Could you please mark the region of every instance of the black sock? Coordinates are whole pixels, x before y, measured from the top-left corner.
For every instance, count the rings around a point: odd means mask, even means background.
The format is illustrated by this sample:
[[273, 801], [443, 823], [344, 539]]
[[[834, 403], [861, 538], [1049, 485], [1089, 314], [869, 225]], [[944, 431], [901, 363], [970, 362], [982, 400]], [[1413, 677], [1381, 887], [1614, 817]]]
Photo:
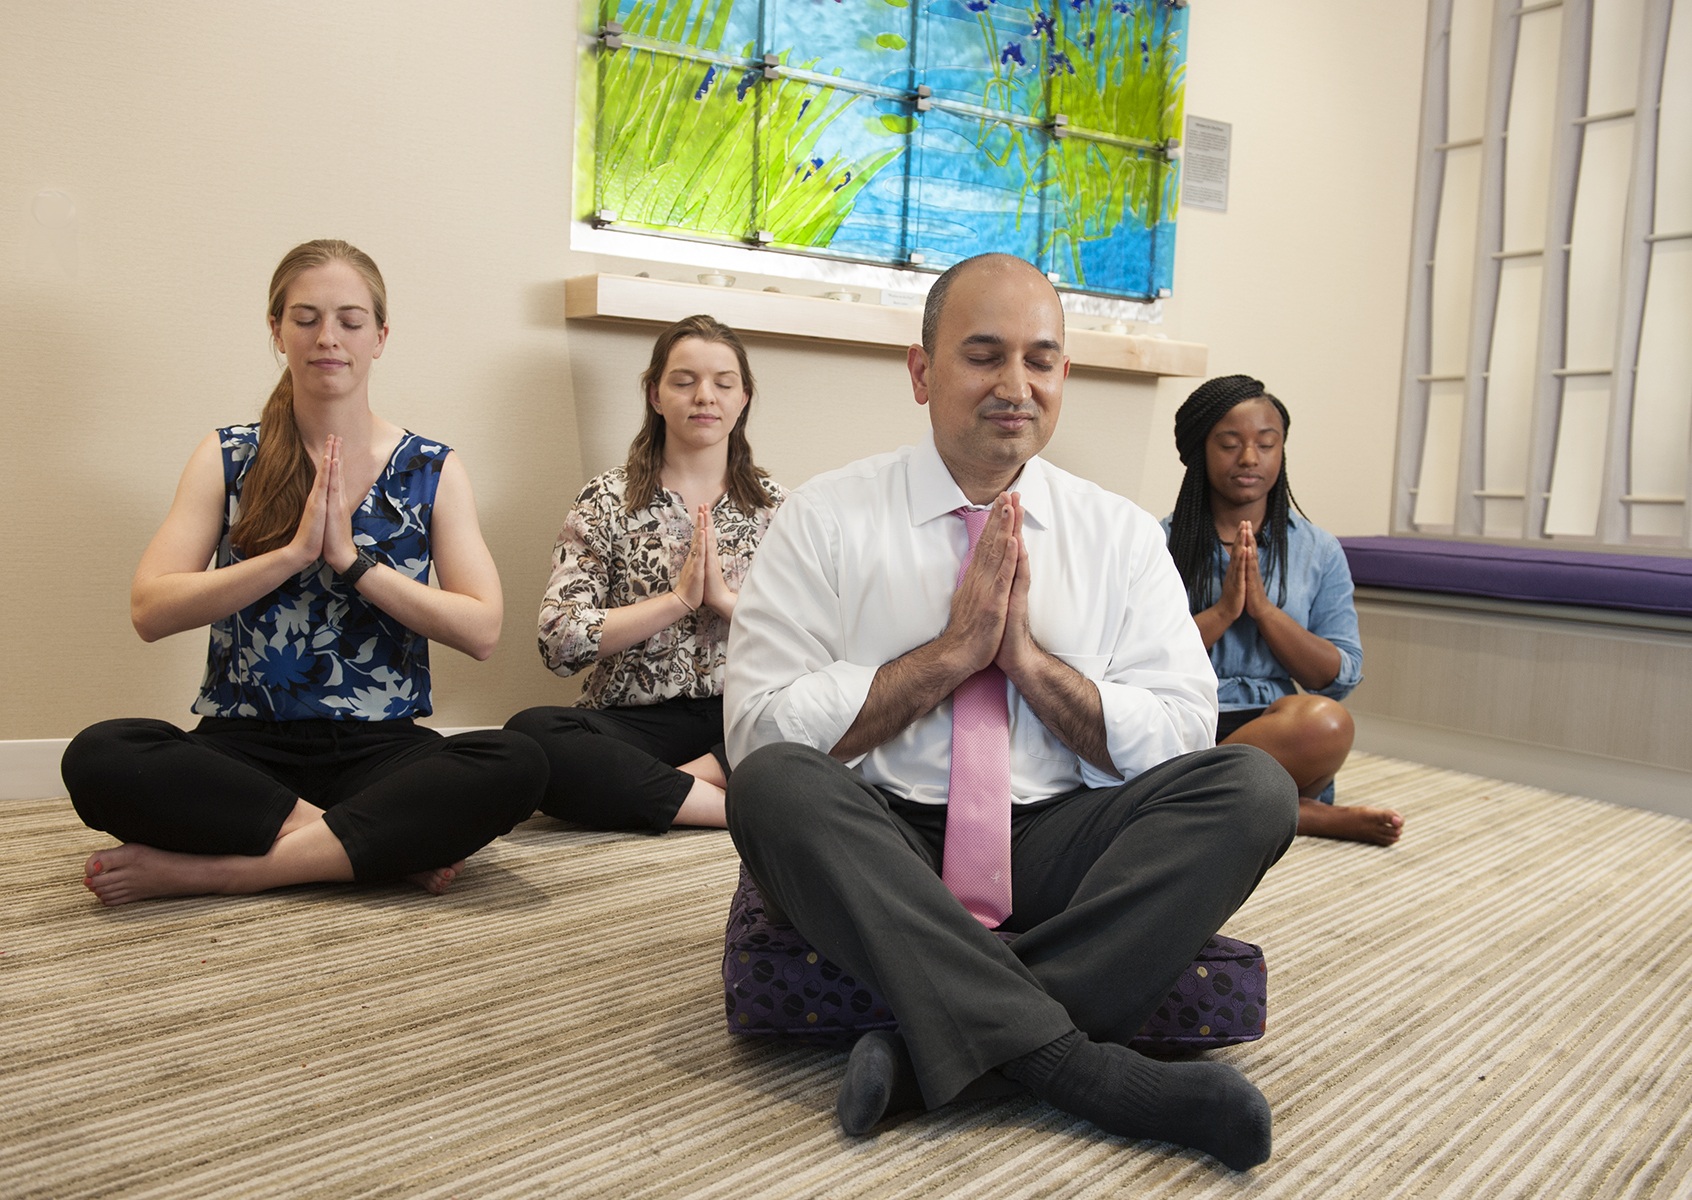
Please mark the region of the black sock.
[[862, 1036], [853, 1046], [837, 1099], [837, 1115], [843, 1131], [854, 1136], [866, 1134], [886, 1115], [921, 1107], [922, 1100], [913, 1065], [902, 1038], [894, 1031], [873, 1031]]
[[1271, 1114], [1264, 1096], [1232, 1066], [1213, 1062], [1157, 1062], [1115, 1043], [1094, 1043], [1079, 1031], [1073, 1031], [1047, 1045], [1002, 1065], [1000, 1071], [1055, 1107], [1091, 1121], [1110, 1132], [1129, 1137], [1167, 1141], [1201, 1150], [1240, 1171], [1268, 1160], [1271, 1147]]

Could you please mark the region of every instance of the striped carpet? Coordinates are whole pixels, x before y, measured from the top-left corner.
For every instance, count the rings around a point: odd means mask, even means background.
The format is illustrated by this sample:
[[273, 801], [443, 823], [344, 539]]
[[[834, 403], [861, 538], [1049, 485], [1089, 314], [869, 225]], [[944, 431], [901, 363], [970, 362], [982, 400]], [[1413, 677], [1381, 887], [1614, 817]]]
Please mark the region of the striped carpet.
[[1270, 1030], [1263, 1042], [1218, 1053], [1261, 1085], [1276, 1112], [1276, 1156], [1246, 1176], [1184, 1151], [1108, 1137], [1031, 1100], [952, 1107], [853, 1142], [837, 1133], [832, 1110], [842, 1051], [732, 1039], [724, 1031], [716, 960], [736, 862], [725, 834], [687, 833], [658, 838], [577, 833], [540, 818], [484, 852], [445, 899], [407, 890], [299, 889], [266, 897], [164, 901], [102, 911], [78, 884], [81, 858], [107, 841], [79, 827], [63, 799], [0, 806], [0, 1197], [733, 1197], [1062, 1196], [1259, 1197], [1687, 1197], [1692, 1183], [1692, 823], [1357, 754], [1341, 778], [1342, 800], [1397, 806], [1409, 819], [1405, 844], [1393, 850], [1299, 841], [1227, 930], [1265, 945], [1270, 966]]

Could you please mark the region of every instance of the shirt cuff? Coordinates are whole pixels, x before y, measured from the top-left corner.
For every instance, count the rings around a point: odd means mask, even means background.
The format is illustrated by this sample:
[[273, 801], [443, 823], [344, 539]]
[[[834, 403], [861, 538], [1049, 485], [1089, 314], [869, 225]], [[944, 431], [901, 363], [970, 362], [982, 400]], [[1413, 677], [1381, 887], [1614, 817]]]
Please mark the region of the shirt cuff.
[[1165, 697], [1146, 688], [1098, 680], [1108, 751], [1121, 776], [1112, 776], [1081, 759], [1083, 780], [1090, 788], [1114, 786], [1172, 758], [1214, 745], [1217, 712], [1213, 701], [1208, 705], [1196, 697], [1185, 703], [1173, 697]]
[[[823, 669], [800, 677], [790, 685], [781, 698], [773, 716], [781, 739], [810, 746], [824, 753], [830, 752], [851, 726], [862, 709], [877, 669], [843, 661], [836, 661]], [[846, 765], [855, 765], [861, 756]]]
[[1360, 658], [1342, 647], [1338, 647], [1342, 661], [1340, 671], [1334, 680], [1326, 687], [1313, 690], [1315, 694], [1338, 700], [1342, 700], [1351, 693], [1361, 681], [1362, 675]]
[[550, 670], [565, 677], [597, 664], [606, 610], [598, 608], [579, 608], [572, 610], [557, 610], [551, 620], [543, 618], [540, 625], [539, 640], [543, 658]]

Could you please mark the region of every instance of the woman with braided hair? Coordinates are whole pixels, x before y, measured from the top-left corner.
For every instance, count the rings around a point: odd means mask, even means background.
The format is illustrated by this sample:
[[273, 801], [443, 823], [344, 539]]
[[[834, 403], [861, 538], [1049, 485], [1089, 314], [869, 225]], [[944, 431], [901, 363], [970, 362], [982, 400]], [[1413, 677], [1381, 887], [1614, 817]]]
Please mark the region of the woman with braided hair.
[[1230, 375], [1205, 382], [1180, 406], [1175, 419], [1176, 448], [1187, 471], [1173, 512], [1164, 522], [1171, 553], [1187, 588], [1189, 604], [1218, 677], [1220, 714], [1217, 742], [1252, 744], [1270, 753], [1294, 778], [1300, 793], [1299, 833], [1390, 845], [1400, 837], [1404, 819], [1394, 810], [1332, 805], [1333, 780], [1353, 744], [1354, 726], [1340, 702], [1361, 680], [1361, 649], [1349, 570], [1337, 539], [1310, 523], [1296, 507], [1285, 472], [1284, 445], [1291, 419], [1283, 403], [1250, 376]]

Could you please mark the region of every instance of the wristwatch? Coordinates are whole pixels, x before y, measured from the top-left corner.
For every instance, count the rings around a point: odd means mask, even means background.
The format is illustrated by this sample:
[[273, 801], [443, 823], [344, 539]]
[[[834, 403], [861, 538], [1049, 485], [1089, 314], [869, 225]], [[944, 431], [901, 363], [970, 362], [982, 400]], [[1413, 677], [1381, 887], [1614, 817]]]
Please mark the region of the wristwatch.
[[356, 587], [359, 580], [372, 568], [381, 562], [364, 547], [358, 547], [355, 562], [346, 570], [337, 574], [343, 584], [350, 588]]

